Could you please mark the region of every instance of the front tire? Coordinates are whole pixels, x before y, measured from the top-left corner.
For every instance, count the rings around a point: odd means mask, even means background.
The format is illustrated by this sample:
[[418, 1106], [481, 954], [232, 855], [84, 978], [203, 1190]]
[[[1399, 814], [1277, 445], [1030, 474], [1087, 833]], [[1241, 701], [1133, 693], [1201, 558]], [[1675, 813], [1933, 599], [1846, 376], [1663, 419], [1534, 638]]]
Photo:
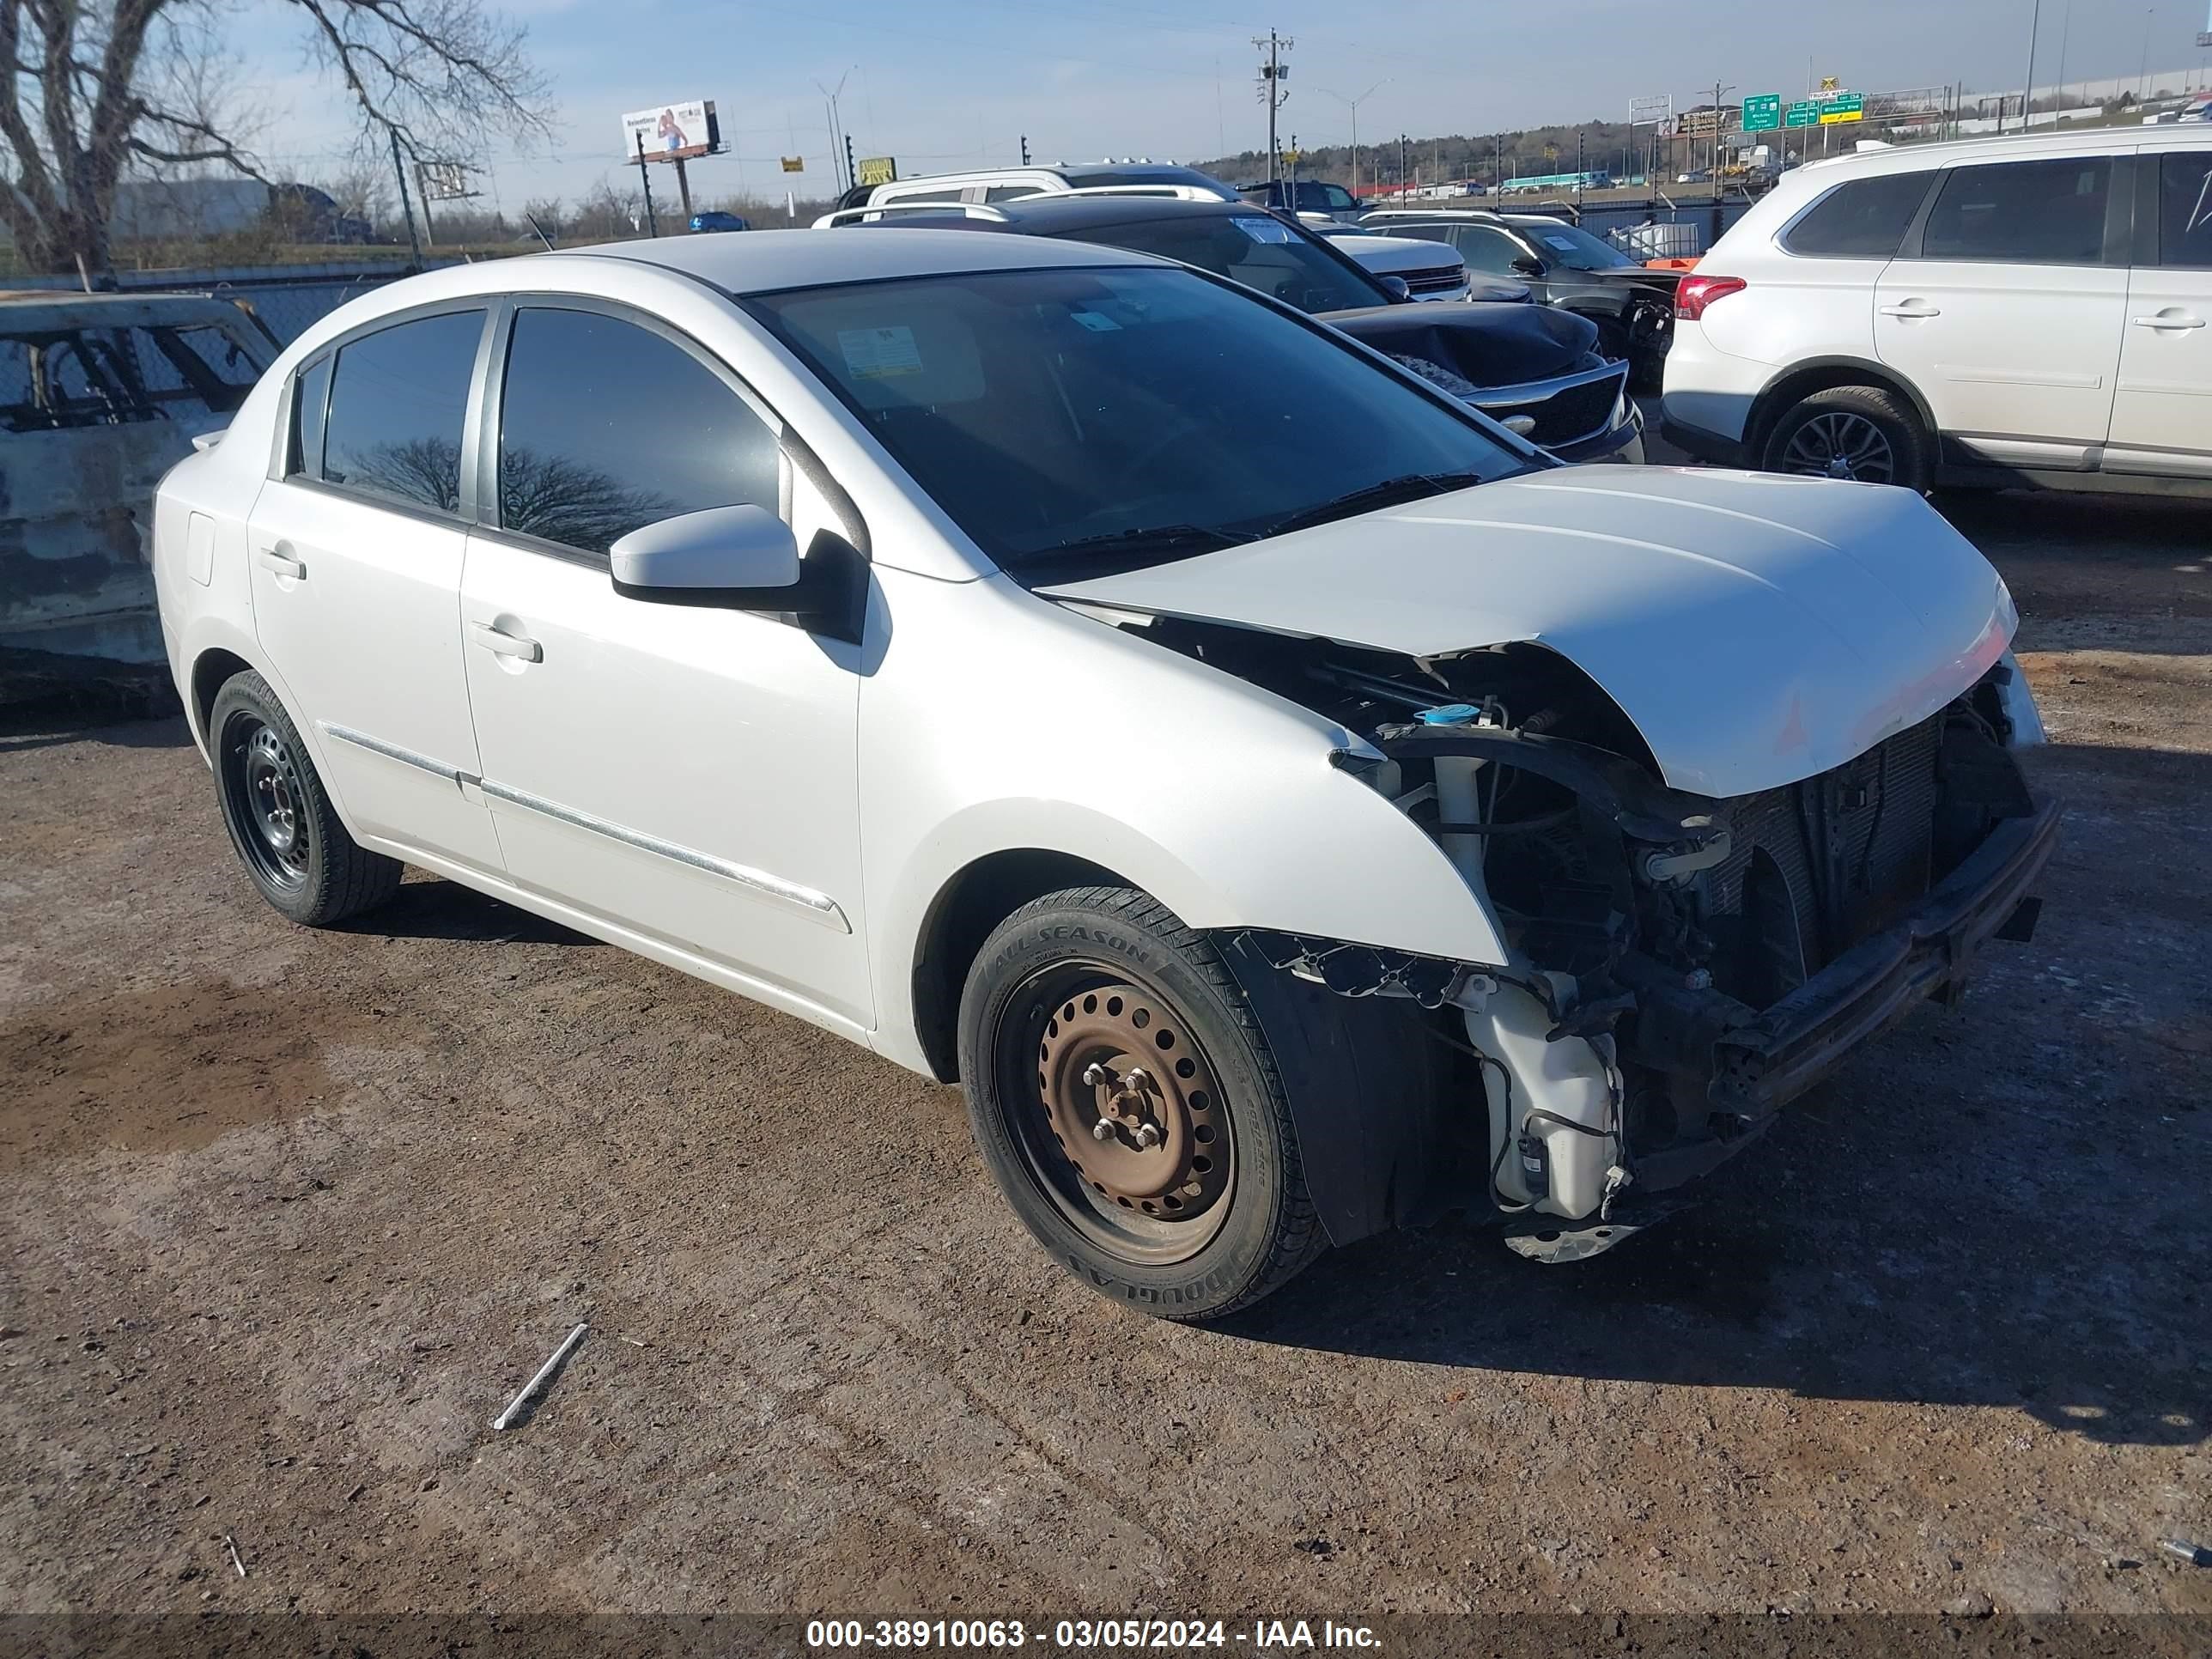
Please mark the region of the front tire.
[[1808, 396], [1784, 412], [1770, 433], [1764, 451], [1763, 466], [1771, 471], [1889, 484], [1925, 494], [1933, 482], [1933, 444], [1917, 413], [1905, 398], [1884, 388], [1861, 384], [1829, 388]]
[[397, 890], [404, 870], [400, 862], [360, 848], [340, 821], [295, 723], [262, 675], [249, 670], [234, 676], [218, 690], [207, 722], [219, 803], [231, 841], [257, 890], [271, 906], [296, 923], [312, 927], [328, 927], [385, 902]]
[[961, 1006], [959, 1058], [975, 1137], [995, 1181], [1027, 1228], [1065, 1267], [1103, 1294], [1146, 1312], [1186, 1322], [1218, 1318], [1256, 1302], [1296, 1276], [1326, 1245], [1304, 1181], [1289, 1110], [1262, 1029], [1211, 944], [1148, 896], [1127, 888], [1093, 887], [1054, 892], [1014, 912], [986, 940], [968, 975]]

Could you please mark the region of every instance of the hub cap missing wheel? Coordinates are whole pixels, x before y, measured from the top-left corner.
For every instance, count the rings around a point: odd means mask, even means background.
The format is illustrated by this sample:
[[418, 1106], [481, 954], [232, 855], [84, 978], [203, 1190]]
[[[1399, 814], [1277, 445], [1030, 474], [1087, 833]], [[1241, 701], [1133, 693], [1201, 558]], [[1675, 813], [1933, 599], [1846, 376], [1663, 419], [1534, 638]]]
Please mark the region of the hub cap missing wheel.
[[1083, 989], [1065, 998], [1047, 1020], [1037, 1055], [1039, 1097], [1050, 1132], [1095, 1202], [1166, 1221], [1196, 1220], [1219, 1200], [1228, 1183], [1227, 1122], [1217, 1079], [1181, 1024], [1151, 994], [1125, 982]]

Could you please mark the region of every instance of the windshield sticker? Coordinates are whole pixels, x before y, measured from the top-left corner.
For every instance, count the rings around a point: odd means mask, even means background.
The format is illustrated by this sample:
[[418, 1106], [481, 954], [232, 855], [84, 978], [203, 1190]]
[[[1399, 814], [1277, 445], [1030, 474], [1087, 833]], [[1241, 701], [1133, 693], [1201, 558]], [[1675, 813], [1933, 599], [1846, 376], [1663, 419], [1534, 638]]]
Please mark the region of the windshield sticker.
[[1099, 312], [1091, 310], [1074, 310], [1069, 313], [1074, 321], [1090, 331], [1097, 332], [1120, 331], [1122, 325], [1109, 317]]
[[1232, 217], [1231, 222], [1251, 240], [1261, 244], [1289, 244], [1296, 240], [1295, 233], [1286, 225], [1274, 219], [1254, 216]]
[[838, 339], [849, 372], [856, 380], [869, 380], [921, 374], [923, 366], [911, 329], [898, 325], [838, 331]]
[[1561, 235], [1547, 234], [1543, 239], [1547, 244], [1556, 250], [1565, 252], [1573, 252], [1577, 251], [1577, 245], [1571, 239]]

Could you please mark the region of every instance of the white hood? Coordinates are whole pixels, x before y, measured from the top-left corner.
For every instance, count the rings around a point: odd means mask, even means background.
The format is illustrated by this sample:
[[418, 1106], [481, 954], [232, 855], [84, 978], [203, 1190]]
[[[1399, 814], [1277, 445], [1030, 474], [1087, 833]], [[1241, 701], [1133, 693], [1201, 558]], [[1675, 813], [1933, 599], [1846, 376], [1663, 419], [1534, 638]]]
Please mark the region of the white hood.
[[1588, 466], [1544, 471], [1151, 568], [1042, 590], [1054, 598], [1127, 611], [1213, 621], [1430, 658], [1516, 641], [1541, 643], [1572, 660], [1636, 723], [1671, 787], [1721, 799], [1753, 793], [1830, 769], [1931, 714], [1975, 683], [2006, 649], [2017, 617], [2002, 579], [1974, 548], [1917, 495], [1887, 487], [1722, 471]]
[[1462, 254], [1451, 246], [1430, 240], [1360, 233], [1331, 236], [1331, 244], [1358, 262], [1364, 268], [1376, 274], [1400, 274], [1417, 270], [1431, 270], [1458, 266], [1462, 263]]

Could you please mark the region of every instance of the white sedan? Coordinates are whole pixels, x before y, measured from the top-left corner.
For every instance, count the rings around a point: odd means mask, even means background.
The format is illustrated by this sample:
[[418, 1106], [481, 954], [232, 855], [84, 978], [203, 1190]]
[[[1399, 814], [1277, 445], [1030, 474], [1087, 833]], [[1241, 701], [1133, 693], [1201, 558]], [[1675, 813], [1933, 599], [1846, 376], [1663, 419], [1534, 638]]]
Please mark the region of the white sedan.
[[[1333, 1243], [1461, 1207], [1497, 1218], [1522, 1254], [1562, 1260], [1617, 1243], [1876, 1030], [1962, 978], [1984, 939], [2027, 934], [2057, 808], [2031, 796], [2011, 751], [2039, 732], [2008, 649], [2015, 615], [1996, 573], [1918, 499], [1893, 489], [1732, 473], [1560, 465], [1340, 333], [1217, 278], [1139, 255], [1052, 240], [907, 230], [686, 238], [463, 266], [395, 283], [325, 319], [284, 353], [222, 434], [161, 485], [154, 556], [166, 643], [234, 848], [260, 894], [295, 922], [327, 926], [387, 899], [410, 863], [790, 1012], [964, 1090], [982, 1161], [1050, 1255], [1103, 1293], [1152, 1313], [1203, 1319], [1254, 1302]], [[860, 1118], [840, 1135], [905, 1136], [911, 1125]]]

